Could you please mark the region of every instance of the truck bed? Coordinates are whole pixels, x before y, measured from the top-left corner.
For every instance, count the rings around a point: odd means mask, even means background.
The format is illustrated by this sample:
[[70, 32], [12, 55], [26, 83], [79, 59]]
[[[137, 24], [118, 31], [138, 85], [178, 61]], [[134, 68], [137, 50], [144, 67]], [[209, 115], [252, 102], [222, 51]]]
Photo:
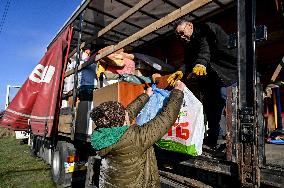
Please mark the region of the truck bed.
[[[194, 157], [182, 154], [167, 151], [155, 148], [159, 169], [161, 171], [165, 171], [177, 175], [190, 178], [200, 181], [208, 185], [220, 187], [239, 187], [238, 176], [238, 168], [237, 164], [226, 160], [222, 155], [224, 154], [220, 153], [220, 157], [216, 157], [216, 153], [214, 154], [203, 149], [203, 153], [202, 156]], [[266, 144], [266, 158], [267, 164], [260, 167], [261, 173], [261, 182], [263, 186], [267, 186], [278, 187], [284, 185], [283, 179], [284, 175], [284, 171], [282, 169], [284, 165], [284, 153], [283, 151], [284, 145], [278, 145]]]
[[270, 165], [283, 166], [284, 166], [284, 145], [269, 144], [265, 144], [265, 149], [266, 163]]

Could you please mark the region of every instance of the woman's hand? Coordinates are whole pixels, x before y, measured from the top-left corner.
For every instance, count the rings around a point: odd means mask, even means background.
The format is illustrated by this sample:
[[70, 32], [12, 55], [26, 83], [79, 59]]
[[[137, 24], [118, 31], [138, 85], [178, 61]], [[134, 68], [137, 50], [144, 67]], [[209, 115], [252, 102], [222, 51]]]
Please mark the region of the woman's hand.
[[177, 81], [175, 86], [174, 89], [177, 89], [183, 91], [185, 87], [186, 87], [184, 83], [180, 81]]
[[150, 97], [153, 95], [153, 91], [151, 87], [148, 87], [145, 93]]

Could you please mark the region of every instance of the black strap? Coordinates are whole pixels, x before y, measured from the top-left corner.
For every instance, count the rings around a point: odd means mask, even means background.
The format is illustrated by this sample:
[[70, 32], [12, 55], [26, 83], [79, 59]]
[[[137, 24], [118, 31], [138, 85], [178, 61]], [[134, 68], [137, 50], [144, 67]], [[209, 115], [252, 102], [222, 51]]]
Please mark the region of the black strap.
[[104, 73], [105, 72], [101, 72], [99, 78], [99, 87], [102, 88], [103, 87]]

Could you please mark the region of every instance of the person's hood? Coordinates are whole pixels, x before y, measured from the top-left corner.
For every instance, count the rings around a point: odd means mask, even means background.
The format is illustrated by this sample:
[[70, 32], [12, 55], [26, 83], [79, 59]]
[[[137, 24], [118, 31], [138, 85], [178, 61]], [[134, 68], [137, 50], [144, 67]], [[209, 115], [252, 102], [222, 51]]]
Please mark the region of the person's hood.
[[95, 150], [99, 151], [100, 150], [104, 149], [117, 143], [126, 131], [130, 126], [126, 125], [125, 126], [106, 128], [101, 128], [95, 129], [91, 136], [91, 144]]

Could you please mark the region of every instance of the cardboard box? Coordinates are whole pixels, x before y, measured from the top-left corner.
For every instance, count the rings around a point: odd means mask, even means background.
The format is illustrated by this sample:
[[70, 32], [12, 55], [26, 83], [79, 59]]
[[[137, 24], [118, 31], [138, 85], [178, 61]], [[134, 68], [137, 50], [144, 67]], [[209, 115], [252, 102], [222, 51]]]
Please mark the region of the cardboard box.
[[169, 87], [169, 83], [167, 82], [167, 78], [168, 79], [170, 75], [165, 75], [167, 76], [164, 76], [156, 78], [157, 87], [161, 89], [165, 89]]
[[111, 101], [116, 101], [120, 102], [123, 106], [127, 107], [128, 103], [129, 104], [144, 92], [144, 84], [137, 84], [125, 82], [118, 82], [94, 91], [93, 94], [93, 103], [94, 107], [95, 107], [104, 102]]
[[59, 118], [58, 128], [58, 132], [69, 134], [71, 133], [71, 129], [70, 129], [72, 125], [72, 115], [70, 114], [68, 115], [60, 115]]

